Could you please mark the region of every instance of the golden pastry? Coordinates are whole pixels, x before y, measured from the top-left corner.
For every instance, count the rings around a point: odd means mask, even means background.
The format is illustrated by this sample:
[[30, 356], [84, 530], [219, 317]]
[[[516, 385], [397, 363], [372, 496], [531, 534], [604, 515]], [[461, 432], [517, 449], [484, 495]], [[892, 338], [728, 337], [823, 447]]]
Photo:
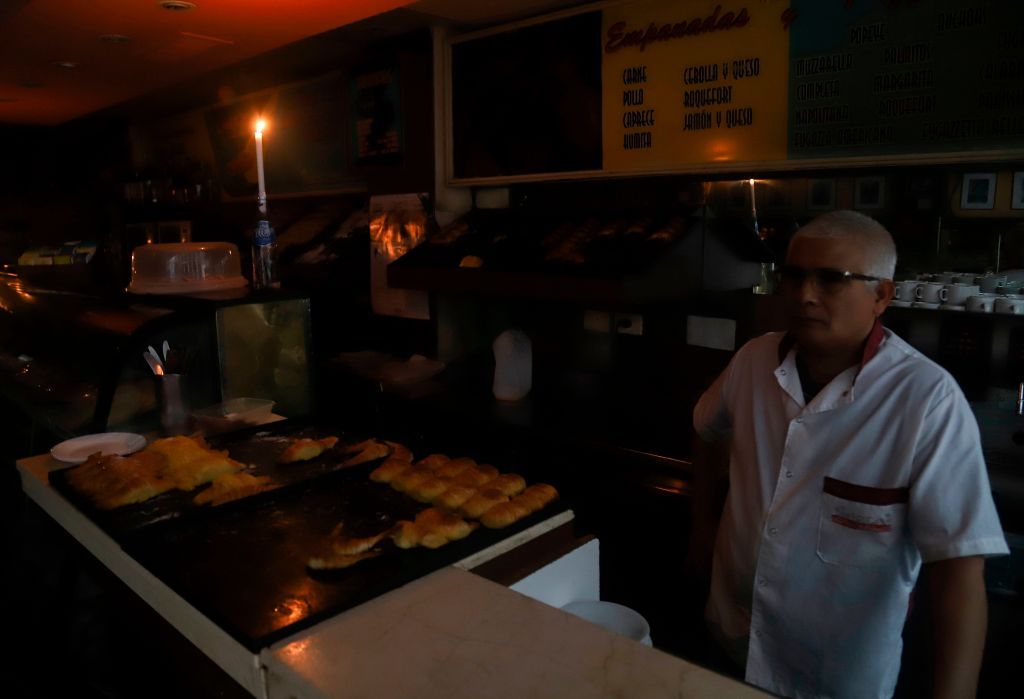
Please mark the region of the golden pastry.
[[419, 502], [426, 503], [431, 503], [448, 489], [450, 485], [450, 479], [439, 478], [434, 475], [416, 484], [416, 485], [405, 492]]
[[373, 439], [369, 439], [356, 445], [347, 451], [358, 450], [358, 452], [344, 460], [340, 465], [343, 467], [351, 467], [378, 459], [390, 456], [392, 449], [387, 443]]
[[413, 453], [409, 448], [402, 444], [390, 441], [385, 441], [384, 443], [391, 448], [392, 452], [390, 457], [411, 463], [413, 459]]
[[387, 529], [377, 534], [364, 537], [358, 537], [347, 535], [342, 533], [343, 527], [343, 523], [338, 525], [332, 533], [331, 542], [331, 548], [333, 553], [341, 555], [352, 555], [371, 550], [391, 533], [391, 528]]
[[400, 492], [408, 493], [428, 479], [434, 478], [434, 474], [426, 467], [413, 465], [402, 472], [393, 479], [390, 484], [392, 488]]
[[421, 533], [421, 537], [432, 535], [442, 536], [448, 540], [456, 540], [466, 537], [475, 527], [454, 513], [433, 506], [421, 512], [417, 516], [415, 522]]
[[276, 488], [269, 476], [256, 476], [243, 472], [231, 472], [217, 477], [210, 486], [197, 494], [193, 501], [197, 505], [209, 504], [216, 506]]
[[498, 476], [498, 471], [492, 466], [484, 464], [473, 466], [464, 470], [460, 473], [454, 476], [452, 480], [453, 484], [462, 485], [472, 487], [479, 487]]
[[191, 490], [200, 485], [210, 482], [220, 475], [243, 469], [245, 465], [229, 458], [226, 451], [222, 452], [210, 450], [204, 439], [184, 436], [180, 436], [156, 440], [143, 451], [156, 452], [166, 457], [166, 466], [163, 475], [173, 481], [176, 488], [183, 490]]
[[463, 516], [475, 519], [480, 517], [497, 504], [507, 502], [509, 498], [500, 491], [495, 489], [481, 489], [462, 505], [458, 510]]
[[480, 519], [481, 523], [486, 527], [496, 529], [505, 527], [527, 516], [532, 512], [524, 503], [517, 502], [517, 498], [510, 501], [496, 505], [486, 512]]
[[167, 459], [157, 452], [143, 451], [127, 457], [93, 454], [84, 463], [68, 471], [67, 481], [75, 490], [91, 499], [99, 509], [107, 510], [130, 504], [142, 502], [175, 488], [174, 482], [163, 475]]
[[450, 461], [449, 457], [443, 454], [431, 454], [416, 462], [415, 465], [425, 467], [435, 471], [440, 467]]
[[433, 504], [444, 507], [450, 510], [456, 510], [468, 500], [476, 493], [476, 489], [471, 487], [464, 486], [452, 485], [435, 499]]
[[338, 441], [337, 437], [330, 436], [317, 440], [306, 438], [302, 438], [292, 441], [278, 457], [277, 462], [283, 464], [310, 460], [319, 456], [325, 451], [332, 448]]
[[477, 525], [469, 523], [454, 513], [434, 507], [419, 512], [414, 522], [404, 520], [399, 522], [391, 533], [392, 541], [400, 548], [407, 549], [419, 545], [429, 548], [437, 548], [451, 541], [463, 538], [469, 535]]
[[403, 520], [398, 522], [391, 532], [391, 536], [392, 540], [397, 547], [404, 549], [409, 549], [417, 546], [420, 542], [422, 535], [419, 529], [414, 522]]
[[533, 512], [540, 510], [558, 497], [557, 489], [550, 485], [542, 483], [527, 487], [515, 500], [528, 507], [532, 513]]
[[493, 488], [499, 490], [506, 495], [510, 497], [517, 495], [525, 489], [526, 483], [522, 476], [512, 473], [507, 474], [501, 474], [484, 484], [481, 488]]
[[436, 474], [441, 477], [453, 477], [476, 465], [475, 461], [467, 457], [456, 458], [441, 465], [435, 469]]
[[379, 466], [371, 472], [369, 476], [372, 481], [383, 483], [389, 483], [397, 476], [410, 467], [410, 463], [393, 456], [387, 459]]
[[371, 550], [355, 554], [334, 554], [322, 557], [312, 558], [307, 561], [307, 565], [310, 569], [317, 570], [342, 569], [349, 567], [363, 560], [379, 556], [381, 552]]
[[212, 451], [201, 437], [180, 436], [156, 440], [143, 450], [126, 457], [96, 454], [90, 456], [85, 462], [68, 473], [68, 483], [79, 492], [88, 497], [102, 510], [142, 502], [172, 489], [191, 490], [223, 475], [244, 469], [244, 464], [230, 459], [225, 452]]

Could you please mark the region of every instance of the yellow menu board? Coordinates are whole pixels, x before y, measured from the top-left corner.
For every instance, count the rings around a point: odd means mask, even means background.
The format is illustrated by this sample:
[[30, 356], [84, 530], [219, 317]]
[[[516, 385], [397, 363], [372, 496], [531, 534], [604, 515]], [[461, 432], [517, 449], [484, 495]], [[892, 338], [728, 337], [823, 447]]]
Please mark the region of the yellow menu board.
[[603, 168], [607, 171], [653, 171], [694, 164], [784, 160], [787, 154], [787, 107], [790, 8], [789, 0], [654, 0], [646, 2], [631, 2], [603, 9], [602, 34]]

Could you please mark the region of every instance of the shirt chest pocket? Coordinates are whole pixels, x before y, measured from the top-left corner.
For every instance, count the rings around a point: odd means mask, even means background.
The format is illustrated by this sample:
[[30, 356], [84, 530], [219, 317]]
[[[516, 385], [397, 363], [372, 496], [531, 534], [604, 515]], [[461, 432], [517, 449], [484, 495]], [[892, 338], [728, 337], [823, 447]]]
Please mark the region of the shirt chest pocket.
[[859, 567], [876, 567], [890, 564], [898, 554], [905, 526], [906, 510], [909, 493], [907, 488], [877, 488], [862, 486], [826, 477], [822, 496], [817, 549], [818, 556], [826, 563]]

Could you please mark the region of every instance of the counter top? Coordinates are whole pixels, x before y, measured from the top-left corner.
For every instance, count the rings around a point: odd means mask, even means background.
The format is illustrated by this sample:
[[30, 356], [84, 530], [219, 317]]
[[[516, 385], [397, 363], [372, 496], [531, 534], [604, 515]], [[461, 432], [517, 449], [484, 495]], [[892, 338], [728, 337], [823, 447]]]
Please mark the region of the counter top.
[[384, 699], [437, 696], [452, 699], [547, 697], [713, 697], [720, 699], [767, 696], [763, 692], [608, 631], [467, 572], [448, 567], [321, 624], [313, 633], [298, 635], [264, 652], [271, 696], [329, 697], [343, 687], [345, 696]]
[[17, 462], [25, 492], [141, 598], [252, 695], [265, 699], [311, 699], [338, 695], [376, 697], [670, 696], [730, 698], [765, 695], [756, 689], [612, 633], [464, 570], [564, 524], [572, 513], [567, 511], [499, 545], [455, 566], [442, 569], [294, 635], [254, 655], [137, 562], [47, 483], [50, 471], [66, 466], [45, 455]]

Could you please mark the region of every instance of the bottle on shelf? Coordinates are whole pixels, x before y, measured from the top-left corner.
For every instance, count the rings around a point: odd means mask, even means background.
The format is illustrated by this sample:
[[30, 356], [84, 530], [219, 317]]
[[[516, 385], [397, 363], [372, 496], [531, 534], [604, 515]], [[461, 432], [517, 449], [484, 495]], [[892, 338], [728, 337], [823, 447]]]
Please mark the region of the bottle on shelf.
[[258, 216], [254, 227], [252, 239], [252, 285], [254, 290], [280, 287], [277, 266], [277, 241], [275, 232], [267, 212], [266, 199], [265, 193], [261, 192], [258, 201]]

